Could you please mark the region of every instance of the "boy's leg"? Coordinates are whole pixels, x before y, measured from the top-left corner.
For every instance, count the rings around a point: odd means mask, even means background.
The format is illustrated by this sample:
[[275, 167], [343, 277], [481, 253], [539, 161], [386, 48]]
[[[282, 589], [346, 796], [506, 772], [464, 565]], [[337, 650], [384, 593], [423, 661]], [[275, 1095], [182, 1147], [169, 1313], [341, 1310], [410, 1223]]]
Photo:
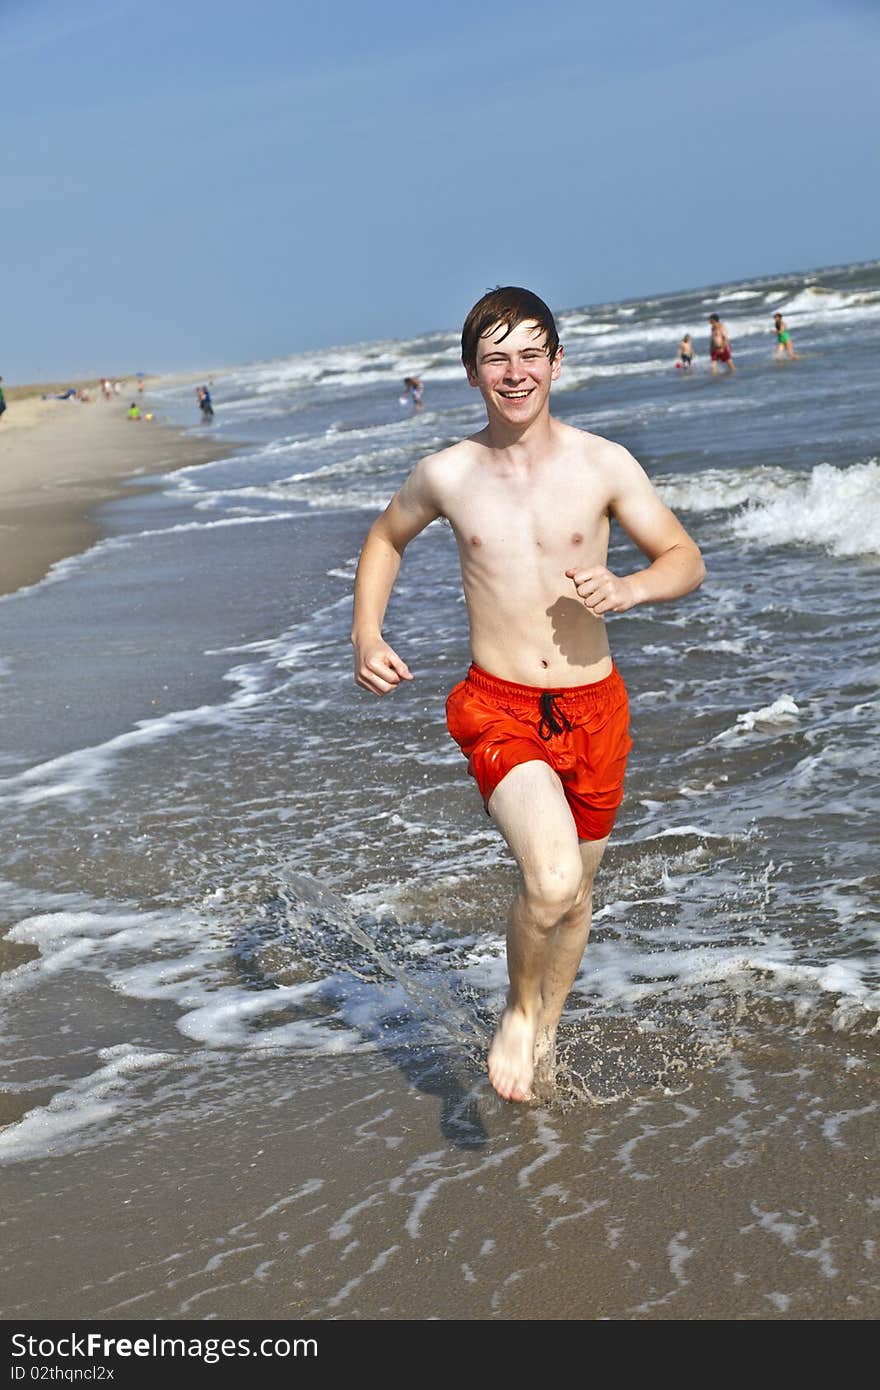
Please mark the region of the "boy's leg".
[[[536, 760], [517, 765], [500, 783], [489, 800], [489, 811], [513, 852], [523, 878], [510, 912], [507, 937], [509, 986], [508, 1000], [490, 1050], [488, 1068], [493, 1087], [506, 1099], [525, 1100], [531, 1096], [536, 1036], [543, 1012], [545, 984], [550, 991], [551, 1011], [558, 1006], [553, 1031], [570, 985], [562, 989], [566, 978], [576, 973], [575, 952], [583, 950], [589, 928], [589, 907], [584, 924], [583, 904], [589, 900], [589, 886], [584, 886], [584, 862], [575, 824], [557, 775], [545, 762]], [[573, 928], [570, 941], [566, 930], [557, 943], [557, 930], [570, 916]]]
[[555, 1088], [556, 1066], [556, 1030], [567, 998], [577, 975], [588, 939], [591, 925], [593, 882], [608, 843], [609, 836], [597, 841], [581, 841], [579, 847], [582, 864], [582, 878], [578, 897], [570, 910], [559, 922], [552, 935], [549, 958], [542, 984], [542, 1003], [535, 1049], [535, 1088], [548, 1095]]

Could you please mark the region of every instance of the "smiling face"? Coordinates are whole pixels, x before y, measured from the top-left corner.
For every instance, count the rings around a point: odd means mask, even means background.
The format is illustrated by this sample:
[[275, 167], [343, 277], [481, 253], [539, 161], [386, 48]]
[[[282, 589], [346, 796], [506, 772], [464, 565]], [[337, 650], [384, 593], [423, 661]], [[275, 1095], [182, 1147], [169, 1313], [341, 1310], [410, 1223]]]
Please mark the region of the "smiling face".
[[559, 378], [564, 350], [560, 346], [552, 359], [547, 355], [545, 329], [534, 320], [524, 320], [508, 333], [505, 325], [498, 325], [481, 338], [477, 346], [475, 366], [466, 365], [469, 384], [481, 391], [490, 419], [502, 420], [511, 425], [523, 427], [531, 423], [547, 405], [551, 382]]

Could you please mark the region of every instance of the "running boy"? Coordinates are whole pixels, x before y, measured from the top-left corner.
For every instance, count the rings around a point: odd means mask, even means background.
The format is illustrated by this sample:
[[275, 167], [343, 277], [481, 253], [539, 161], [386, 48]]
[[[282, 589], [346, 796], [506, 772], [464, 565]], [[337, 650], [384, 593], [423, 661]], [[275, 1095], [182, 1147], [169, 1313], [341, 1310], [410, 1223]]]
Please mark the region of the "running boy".
[[[590, 927], [592, 885], [620, 803], [629, 744], [627, 691], [610, 655], [603, 615], [643, 603], [678, 598], [699, 586], [705, 573], [700, 551], [656, 493], [636, 460], [620, 445], [563, 424], [549, 414], [550, 387], [561, 373], [563, 353], [552, 314], [542, 300], [527, 290], [511, 287], [490, 291], [469, 312], [462, 334], [462, 359], [470, 385], [481, 392], [489, 419], [484, 430], [420, 461], [368, 533], [357, 570], [352, 637], [357, 684], [380, 696], [413, 679], [405, 662], [381, 635], [383, 619], [406, 545], [438, 517], [448, 518], [458, 543], [474, 663], [447, 701], [447, 723], [520, 870], [521, 885], [510, 910], [507, 935], [509, 993], [488, 1057], [489, 1078], [499, 1096], [520, 1102], [553, 1089], [557, 1024], [583, 955]], [[617, 576], [605, 566], [612, 515], [647, 556], [647, 568]]]

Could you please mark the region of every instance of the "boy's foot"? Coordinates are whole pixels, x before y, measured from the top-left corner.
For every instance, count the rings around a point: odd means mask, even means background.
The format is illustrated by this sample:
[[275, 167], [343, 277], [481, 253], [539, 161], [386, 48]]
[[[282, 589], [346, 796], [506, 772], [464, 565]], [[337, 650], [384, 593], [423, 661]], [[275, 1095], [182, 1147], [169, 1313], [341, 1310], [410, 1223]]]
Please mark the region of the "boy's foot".
[[530, 1099], [534, 1069], [534, 1057], [536, 1022], [528, 1019], [521, 1010], [508, 1006], [502, 1014], [488, 1056], [488, 1072], [491, 1083], [496, 1091], [502, 1098], [515, 1101], [525, 1101]]
[[557, 1071], [555, 1030], [551, 1031], [545, 1027], [538, 1027], [534, 1051], [534, 1071], [532, 1089], [534, 1098], [543, 1101], [550, 1101], [556, 1095], [556, 1075]]

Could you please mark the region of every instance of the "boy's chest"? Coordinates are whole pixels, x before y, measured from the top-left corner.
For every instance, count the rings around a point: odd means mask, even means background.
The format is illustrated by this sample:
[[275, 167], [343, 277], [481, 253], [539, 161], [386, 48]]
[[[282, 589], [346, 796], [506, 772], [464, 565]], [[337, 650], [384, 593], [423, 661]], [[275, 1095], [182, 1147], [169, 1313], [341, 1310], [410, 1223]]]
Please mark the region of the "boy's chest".
[[448, 514], [463, 553], [483, 562], [549, 557], [564, 558], [567, 564], [606, 546], [609, 529], [607, 503], [594, 490], [565, 488], [561, 479], [558, 487], [544, 490], [538, 495], [493, 488], [457, 501]]

